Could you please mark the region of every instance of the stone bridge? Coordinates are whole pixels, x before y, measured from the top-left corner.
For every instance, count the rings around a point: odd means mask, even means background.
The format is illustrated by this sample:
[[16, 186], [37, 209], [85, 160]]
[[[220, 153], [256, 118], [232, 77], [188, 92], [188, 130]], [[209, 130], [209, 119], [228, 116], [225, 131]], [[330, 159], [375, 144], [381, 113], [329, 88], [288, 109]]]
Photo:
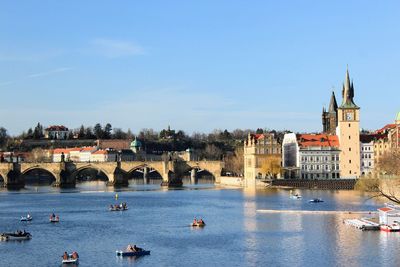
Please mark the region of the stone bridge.
[[0, 180], [3, 180], [5, 187], [23, 187], [25, 183], [23, 175], [33, 170], [43, 170], [48, 172], [54, 177], [55, 181], [54, 185], [62, 187], [71, 187], [75, 186], [77, 174], [84, 169], [95, 169], [105, 174], [108, 180], [108, 184], [118, 186], [127, 186], [129, 174], [137, 170], [142, 169], [146, 175], [148, 170], [152, 170], [158, 172], [162, 178], [162, 185], [181, 185], [183, 174], [191, 171], [191, 175], [192, 179], [196, 180], [196, 172], [201, 171], [207, 171], [213, 175], [216, 183], [220, 182], [221, 173], [223, 166], [223, 162], [217, 161], [125, 161], [121, 162], [68, 162], [46, 163], [31, 163], [27, 162], [19, 163], [0, 163]]

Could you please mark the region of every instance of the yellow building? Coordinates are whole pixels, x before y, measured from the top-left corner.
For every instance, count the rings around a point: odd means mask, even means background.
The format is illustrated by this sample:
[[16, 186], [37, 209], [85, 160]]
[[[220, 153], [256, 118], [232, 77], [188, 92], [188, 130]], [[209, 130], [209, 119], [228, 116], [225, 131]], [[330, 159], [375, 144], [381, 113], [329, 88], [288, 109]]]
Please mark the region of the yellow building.
[[274, 132], [262, 134], [249, 134], [245, 142], [244, 147], [244, 172], [246, 181], [249, 183], [255, 182], [255, 179], [266, 178], [280, 178], [281, 166], [281, 142]]
[[353, 82], [350, 82], [349, 73], [347, 69], [346, 76], [342, 91], [342, 103], [338, 110], [338, 123], [337, 134], [339, 138], [340, 148], [340, 168], [341, 178], [357, 178], [361, 176], [360, 165], [360, 108], [353, 102], [354, 92]]

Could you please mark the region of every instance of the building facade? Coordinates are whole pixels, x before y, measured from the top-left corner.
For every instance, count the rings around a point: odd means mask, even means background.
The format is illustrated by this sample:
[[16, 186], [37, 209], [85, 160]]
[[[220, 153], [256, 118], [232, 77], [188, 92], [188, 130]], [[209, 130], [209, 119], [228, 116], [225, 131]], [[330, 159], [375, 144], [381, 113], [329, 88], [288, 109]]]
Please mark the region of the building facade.
[[349, 73], [347, 69], [346, 76], [342, 91], [342, 103], [338, 110], [338, 129], [337, 134], [339, 138], [340, 148], [340, 162], [341, 178], [357, 178], [361, 176], [360, 159], [360, 109], [354, 102], [354, 89], [353, 82], [350, 82]]
[[372, 175], [374, 168], [374, 143], [375, 135], [371, 134], [363, 134], [361, 135], [360, 136], [360, 156], [361, 175], [364, 176], [368, 175]]
[[62, 125], [52, 125], [54, 126], [49, 126], [49, 127], [45, 129], [44, 134], [45, 138], [49, 139], [53, 139], [64, 140], [68, 138], [69, 132], [68, 128]]
[[297, 136], [299, 145], [299, 151], [298, 155], [299, 159], [300, 175], [300, 179], [335, 179], [340, 178], [339, 154], [340, 154], [338, 137], [336, 135], [318, 134], [302, 134]]
[[249, 134], [245, 142], [244, 147], [244, 172], [246, 180], [254, 180], [257, 178], [280, 178], [282, 160], [281, 157], [281, 140], [277, 136], [275, 132], [269, 132], [271, 133], [257, 134]]
[[299, 165], [300, 167], [299, 156], [299, 148], [296, 133], [285, 133], [282, 143], [282, 161], [283, 175], [284, 179], [298, 179], [300, 176], [300, 170]]

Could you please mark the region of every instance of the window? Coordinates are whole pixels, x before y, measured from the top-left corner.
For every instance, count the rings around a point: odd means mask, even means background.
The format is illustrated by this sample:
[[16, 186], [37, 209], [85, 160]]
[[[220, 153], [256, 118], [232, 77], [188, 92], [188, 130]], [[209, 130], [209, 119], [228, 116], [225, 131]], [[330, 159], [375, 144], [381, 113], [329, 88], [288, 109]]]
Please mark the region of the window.
[[350, 165], [351, 164], [351, 160], [349, 160]]
[[351, 127], [351, 124], [349, 122], [348, 126]]
[[371, 167], [371, 163], [370, 161], [368, 165]]
[[351, 147], [350, 146], [349, 151], [351, 151]]
[[351, 174], [351, 170], [350, 169], [349, 174]]
[[350, 141], [351, 137], [349, 134], [349, 139]]

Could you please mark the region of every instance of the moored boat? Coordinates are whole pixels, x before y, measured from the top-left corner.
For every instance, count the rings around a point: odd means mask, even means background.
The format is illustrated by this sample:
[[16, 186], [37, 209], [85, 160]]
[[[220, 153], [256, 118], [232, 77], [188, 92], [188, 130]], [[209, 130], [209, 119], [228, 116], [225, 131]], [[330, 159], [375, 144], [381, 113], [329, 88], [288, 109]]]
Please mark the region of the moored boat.
[[2, 241], [6, 241], [23, 240], [28, 240], [32, 238], [32, 236], [30, 233], [23, 231], [17, 231], [13, 233], [1, 233], [0, 236], [0, 240]]
[[399, 232], [400, 230], [400, 224], [398, 223], [394, 223], [390, 225], [381, 225], [380, 228], [381, 231], [390, 232]]
[[296, 195], [291, 195], [290, 198], [293, 199], [300, 199], [303, 197], [301, 195], [295, 194]]

